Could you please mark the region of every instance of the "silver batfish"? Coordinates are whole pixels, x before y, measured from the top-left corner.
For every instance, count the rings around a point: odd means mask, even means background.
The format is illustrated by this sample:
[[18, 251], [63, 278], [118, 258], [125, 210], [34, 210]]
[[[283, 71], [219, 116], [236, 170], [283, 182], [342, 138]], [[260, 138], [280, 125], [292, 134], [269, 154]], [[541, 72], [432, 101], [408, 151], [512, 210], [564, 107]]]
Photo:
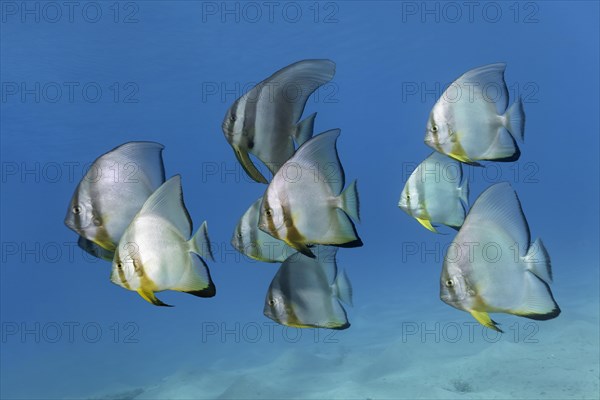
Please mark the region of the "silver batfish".
[[248, 175], [258, 182], [267, 183], [267, 180], [250, 159], [249, 154], [253, 154], [266, 165], [273, 174], [293, 155], [295, 149], [293, 139], [300, 145], [312, 136], [315, 114], [299, 122], [308, 98], [319, 87], [332, 79], [335, 73], [335, 65], [331, 60], [301, 60], [280, 70], [257, 85], [233, 103], [227, 112], [221, 125], [226, 139], [232, 147], [236, 156]]
[[430, 112], [425, 135], [425, 143], [437, 151], [465, 163], [478, 164], [477, 160], [513, 161], [519, 159], [520, 151], [515, 139], [522, 141], [524, 137], [525, 116], [521, 100], [517, 99], [508, 109], [508, 90], [504, 78], [505, 64], [499, 63], [484, 66], [468, 71], [451, 84], [436, 103]]
[[255, 260], [266, 262], [282, 262], [297, 251], [284, 242], [269, 235], [258, 228], [259, 215], [262, 198], [260, 196], [244, 214], [236, 227], [231, 240], [233, 247], [243, 254]]
[[560, 309], [553, 296], [549, 286], [552, 281], [552, 274], [550, 258], [541, 240], [537, 239], [534, 243], [530, 243], [530, 232], [517, 195], [508, 183], [500, 183], [492, 186], [480, 195], [469, 212], [463, 225], [449, 247], [444, 260], [440, 284], [440, 296], [443, 301], [454, 307], [468, 312], [483, 325], [491, 329], [501, 331], [496, 322], [491, 319], [488, 313], [506, 313], [538, 320], [545, 320], [557, 317], [560, 313]]
[[468, 204], [468, 180], [463, 181], [463, 176], [461, 163], [437, 152], [433, 152], [430, 156], [425, 159], [413, 172], [408, 179], [401, 194], [398, 206], [409, 215], [413, 217], [426, 228], [437, 233], [433, 225], [442, 224], [458, 229], [463, 224]]
[[140, 296], [154, 305], [168, 306], [155, 296], [155, 292], [171, 290], [189, 293], [201, 297], [213, 297], [216, 291], [206, 264], [200, 256], [212, 258], [206, 221], [191, 239], [192, 222], [183, 202], [180, 176], [176, 175], [168, 180], [148, 198], [123, 235], [116, 250], [112, 266], [111, 282], [130, 290], [137, 291]]
[[288, 245], [308, 256], [314, 256], [308, 246], [316, 244], [333, 245], [348, 247], [362, 246], [362, 242], [358, 235], [351, 219], [359, 221], [359, 199], [355, 181], [344, 190], [344, 173], [337, 154], [336, 143], [340, 133], [340, 129], [334, 129], [314, 137], [300, 147], [291, 159], [286, 162], [274, 177], [264, 194], [260, 210], [259, 229], [278, 239], [285, 241]]
[[[163, 144], [151, 142], [131, 142], [121, 145], [96, 159], [78, 185], [71, 199], [64, 223], [85, 239], [98, 245], [109, 252], [113, 252], [124, 231], [148, 198], [165, 180], [165, 175], [162, 157]], [[91, 247], [82, 242], [87, 250]]]
[[351, 285], [345, 273], [338, 271], [336, 260], [337, 247], [317, 246], [314, 250], [317, 258], [310, 258], [298, 253], [290, 257], [281, 265], [270, 286], [265, 300], [264, 313], [267, 317], [283, 325], [302, 328], [312, 328], [345, 329], [350, 326], [345, 310], [340, 301], [352, 305], [352, 290]]

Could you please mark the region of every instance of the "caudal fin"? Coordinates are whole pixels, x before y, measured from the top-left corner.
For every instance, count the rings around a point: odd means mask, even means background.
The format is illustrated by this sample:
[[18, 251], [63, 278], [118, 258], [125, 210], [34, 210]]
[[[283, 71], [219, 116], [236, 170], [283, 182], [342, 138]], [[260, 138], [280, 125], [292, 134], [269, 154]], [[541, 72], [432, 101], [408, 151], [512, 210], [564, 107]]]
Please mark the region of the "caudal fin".
[[192, 254], [192, 268], [187, 269], [176, 286], [172, 288], [174, 290], [188, 293], [200, 297], [213, 297], [216, 293], [216, 288], [213, 282], [207, 265], [198, 255]]
[[552, 274], [550, 258], [548, 253], [542, 241], [538, 238], [530, 247], [527, 253], [523, 259], [524, 259], [527, 269], [533, 273], [548, 284], [552, 283]]
[[341, 198], [341, 207], [344, 212], [350, 216], [353, 220], [358, 222], [360, 221], [359, 208], [359, 199], [357, 187], [357, 181], [355, 180], [344, 190], [340, 196]]
[[509, 310], [513, 314], [536, 320], [545, 320], [552, 319], [558, 316], [561, 311], [553, 296], [549, 286], [545, 281], [533, 273], [525, 275], [525, 294], [520, 305], [514, 310]]
[[468, 206], [469, 206], [469, 183], [468, 178], [463, 181], [462, 185], [458, 188], [459, 192], [459, 197], [466, 211]]
[[352, 293], [353, 293], [351, 284], [344, 269], [339, 271], [335, 280], [336, 295], [340, 300], [349, 305], [352, 305]]
[[505, 123], [506, 128], [514, 138], [522, 142], [524, 141], [525, 115], [521, 98], [518, 98], [508, 109], [504, 115]]
[[294, 138], [299, 146], [303, 144], [310, 139], [313, 135], [314, 125], [314, 121], [317, 113], [315, 112], [303, 120], [299, 122], [296, 126], [296, 131], [294, 134]]
[[189, 243], [191, 251], [201, 256], [209, 259], [214, 261], [214, 258], [212, 252], [210, 240], [208, 234], [207, 222], [205, 220], [201, 226], [188, 243]]

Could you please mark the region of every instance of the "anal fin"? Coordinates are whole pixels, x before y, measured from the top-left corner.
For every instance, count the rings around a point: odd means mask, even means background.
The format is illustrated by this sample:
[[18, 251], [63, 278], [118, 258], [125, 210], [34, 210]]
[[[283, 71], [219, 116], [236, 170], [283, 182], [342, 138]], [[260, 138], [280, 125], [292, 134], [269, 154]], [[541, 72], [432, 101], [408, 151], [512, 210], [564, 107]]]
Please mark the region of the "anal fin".
[[137, 292], [141, 297], [150, 303], [157, 306], [172, 307], [172, 306], [165, 303], [160, 300], [155, 296], [154, 292], [150, 290], [140, 289]]
[[416, 218], [417, 221], [423, 226], [430, 231], [435, 233], [439, 233], [433, 226], [429, 220], [420, 218]]
[[287, 244], [297, 250], [304, 255], [310, 258], [316, 258], [315, 254], [311, 251], [309, 247], [303, 243], [290, 242], [286, 241]]
[[488, 313], [484, 311], [480, 311], [470, 310], [470, 314], [481, 324], [486, 327], [501, 333], [503, 333], [503, 331], [498, 327], [496, 322], [492, 320]]

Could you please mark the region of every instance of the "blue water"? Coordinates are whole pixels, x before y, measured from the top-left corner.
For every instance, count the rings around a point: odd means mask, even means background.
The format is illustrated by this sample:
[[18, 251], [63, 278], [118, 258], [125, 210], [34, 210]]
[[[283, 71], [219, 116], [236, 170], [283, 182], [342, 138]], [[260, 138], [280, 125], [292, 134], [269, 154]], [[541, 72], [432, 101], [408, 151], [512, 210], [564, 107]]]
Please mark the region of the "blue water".
[[[478, 2], [471, 11], [463, 2], [210, 2], [188, 1], [76, 2], [1, 2], [1, 51], [1, 307], [0, 397], [4, 398], [424, 398], [591, 398], [598, 397], [599, 215], [599, 11], [598, 2]], [[338, 150], [348, 179], [358, 178], [362, 222], [357, 226], [365, 247], [340, 250], [337, 263], [347, 270], [354, 287], [354, 307], [348, 309], [351, 327], [344, 331], [283, 329], [262, 315], [265, 292], [278, 266], [250, 261], [236, 253], [228, 243], [238, 219], [265, 188], [245, 177], [220, 129], [228, 106], [253, 84], [292, 62], [308, 58], [329, 58], [337, 63], [336, 77], [308, 101], [305, 116], [317, 110], [315, 132], [341, 127]], [[397, 208], [399, 194], [410, 171], [432, 151], [423, 144], [427, 115], [444, 86], [469, 69], [492, 62], [506, 62], [511, 99], [522, 96], [527, 117], [525, 141], [519, 162], [472, 169], [472, 200], [491, 183], [508, 180], [518, 192], [534, 238], [541, 236], [551, 255], [555, 281], [552, 288], [563, 313], [555, 320], [536, 322], [508, 315], [495, 316], [508, 333], [497, 340], [483, 339], [481, 326], [474, 326], [474, 340], [467, 337], [472, 317], [439, 301], [439, 276], [444, 247], [452, 240], [452, 232], [435, 236]], [[69, 200], [89, 161], [120, 144], [134, 139], [163, 142], [167, 176], [182, 173], [185, 201], [197, 228], [206, 218], [218, 260], [209, 263], [218, 293], [214, 299], [201, 299], [171, 291], [158, 296], [175, 308], [157, 308], [109, 281], [110, 263], [91, 259], [76, 248], [76, 235], [62, 224]], [[457, 328], [462, 336], [456, 341], [449, 330]]]

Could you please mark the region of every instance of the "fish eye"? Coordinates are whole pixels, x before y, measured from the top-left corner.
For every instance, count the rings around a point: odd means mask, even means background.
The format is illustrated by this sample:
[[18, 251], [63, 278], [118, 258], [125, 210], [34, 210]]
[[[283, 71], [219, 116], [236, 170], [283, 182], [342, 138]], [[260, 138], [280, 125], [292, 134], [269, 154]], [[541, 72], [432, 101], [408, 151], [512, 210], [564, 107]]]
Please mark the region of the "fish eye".
[[407, 193], [406, 197], [409, 201], [410, 199], [410, 195], [408, 194]]
[[238, 238], [242, 238], [243, 237], [242, 233], [238, 233], [237, 236]]
[[230, 115], [230, 120], [233, 122], [235, 122], [237, 118], [235, 118], [237, 117], [233, 114]]
[[72, 211], [75, 215], [79, 215], [80, 214], [82, 210], [80, 206], [74, 206], [72, 210]]
[[122, 262], [118, 262], [116, 265], [118, 269], [122, 269], [123, 265]]
[[265, 214], [270, 217], [273, 214], [272, 209], [268, 208], [267, 210], [266, 208]]
[[439, 130], [438, 129], [437, 125], [433, 124], [435, 125], [432, 125], [431, 130], [434, 134], [435, 133]]
[[268, 303], [270, 306], [274, 306], [275, 305], [275, 301], [274, 299], [270, 299], [268, 302]]
[[454, 284], [453, 280], [450, 279], [445, 282], [446, 286], [451, 287], [454, 285]]

